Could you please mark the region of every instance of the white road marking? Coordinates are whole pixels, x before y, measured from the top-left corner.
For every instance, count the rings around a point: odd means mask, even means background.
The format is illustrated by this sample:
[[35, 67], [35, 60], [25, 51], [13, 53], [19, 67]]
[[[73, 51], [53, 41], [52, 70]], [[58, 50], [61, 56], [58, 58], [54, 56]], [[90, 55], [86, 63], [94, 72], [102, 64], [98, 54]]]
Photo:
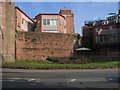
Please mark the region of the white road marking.
[[23, 78], [10, 78], [16, 80], [18, 80]]
[[76, 80], [77, 79], [72, 79], [68, 81], [66, 82], [72, 82]]
[[35, 81], [35, 79], [30, 79], [27, 81]]
[[77, 79], [72, 79], [71, 82], [75, 81]]
[[6, 81], [11, 82], [15, 81], [20, 82], [32, 82], [39, 83], [40, 82], [40, 78], [2, 78], [4, 79], [0, 79], [0, 82], [8, 82]]

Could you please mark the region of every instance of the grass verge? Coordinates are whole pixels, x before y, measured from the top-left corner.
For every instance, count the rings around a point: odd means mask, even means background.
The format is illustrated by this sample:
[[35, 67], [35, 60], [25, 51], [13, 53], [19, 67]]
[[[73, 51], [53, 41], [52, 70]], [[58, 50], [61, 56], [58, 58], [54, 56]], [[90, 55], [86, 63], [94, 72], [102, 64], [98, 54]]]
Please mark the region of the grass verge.
[[36, 60], [16, 60], [15, 63], [7, 64], [3, 64], [2, 66], [3, 68], [7, 68], [22, 69], [88, 69], [103, 68], [112, 68], [119, 67], [119, 60], [113, 61], [103, 61], [99, 62], [99, 61], [88, 63], [90, 64], [57, 64], [46, 60], [42, 61], [38, 60], [40, 61]]

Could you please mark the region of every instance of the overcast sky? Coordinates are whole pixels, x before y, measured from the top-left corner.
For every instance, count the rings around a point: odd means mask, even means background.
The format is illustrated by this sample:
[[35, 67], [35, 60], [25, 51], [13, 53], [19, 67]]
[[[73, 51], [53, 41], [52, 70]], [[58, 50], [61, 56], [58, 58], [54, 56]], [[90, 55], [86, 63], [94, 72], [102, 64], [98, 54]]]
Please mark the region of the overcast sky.
[[59, 13], [60, 8], [67, 7], [65, 8], [70, 8], [74, 14], [75, 22], [74, 21], [75, 29], [75, 33], [80, 33], [78, 34], [82, 35], [82, 31], [81, 28], [84, 24], [85, 20], [93, 20], [97, 18], [103, 18], [109, 15], [107, 14], [110, 13], [118, 13], [118, 2], [15, 2], [15, 6], [17, 6], [21, 8], [29, 17], [34, 18], [37, 14], [42, 13]]

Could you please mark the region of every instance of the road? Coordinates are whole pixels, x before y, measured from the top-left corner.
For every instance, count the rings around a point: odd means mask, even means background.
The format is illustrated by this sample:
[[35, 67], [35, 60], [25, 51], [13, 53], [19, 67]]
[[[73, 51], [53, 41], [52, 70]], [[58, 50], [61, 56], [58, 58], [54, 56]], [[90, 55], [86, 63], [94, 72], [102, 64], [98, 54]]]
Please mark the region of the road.
[[2, 88], [118, 88], [118, 69], [84, 69], [86, 70], [79, 69], [73, 70], [75, 69], [67, 70], [11, 70], [3, 69], [2, 78]]

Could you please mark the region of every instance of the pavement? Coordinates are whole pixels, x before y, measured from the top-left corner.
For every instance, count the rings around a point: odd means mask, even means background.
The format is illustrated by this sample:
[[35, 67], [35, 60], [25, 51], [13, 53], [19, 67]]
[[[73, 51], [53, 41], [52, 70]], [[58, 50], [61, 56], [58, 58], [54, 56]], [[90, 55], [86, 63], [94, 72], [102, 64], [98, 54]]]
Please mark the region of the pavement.
[[118, 88], [118, 86], [120, 83], [119, 81], [118, 83], [118, 68], [108, 69], [61, 69], [49, 70], [45, 70], [27, 69], [11, 69], [3, 68], [2, 70], [1, 68], [2, 76], [2, 80], [1, 80], [3, 84], [3, 88], [37, 88]]
[[100, 69], [48, 69], [50, 70], [42, 69], [12, 69], [6, 68], [2, 68], [1, 70], [0, 68], [0, 72], [4, 73], [7, 72], [102, 72], [100, 71], [104, 72], [102, 71], [107, 72], [114, 71], [118, 72], [118, 68], [114, 68]]

